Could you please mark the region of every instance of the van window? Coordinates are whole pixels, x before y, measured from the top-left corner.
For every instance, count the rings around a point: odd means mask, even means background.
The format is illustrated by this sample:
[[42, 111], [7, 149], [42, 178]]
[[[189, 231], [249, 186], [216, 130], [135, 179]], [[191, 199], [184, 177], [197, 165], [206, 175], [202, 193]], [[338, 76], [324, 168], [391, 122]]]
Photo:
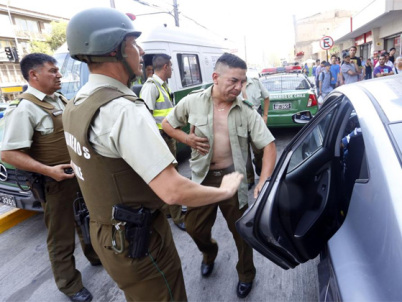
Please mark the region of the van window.
[[198, 55], [192, 54], [178, 54], [177, 57], [179, 65], [180, 76], [181, 78], [182, 87], [192, 86], [194, 85], [201, 84], [202, 80], [200, 71], [200, 67]]
[[68, 99], [72, 99], [78, 91], [88, 80], [89, 72], [87, 64], [81, 62], [76, 60], [72, 59], [68, 53], [56, 53], [54, 56], [57, 61], [57, 65], [59, 68], [62, 75], [61, 82], [61, 87], [60, 92]]

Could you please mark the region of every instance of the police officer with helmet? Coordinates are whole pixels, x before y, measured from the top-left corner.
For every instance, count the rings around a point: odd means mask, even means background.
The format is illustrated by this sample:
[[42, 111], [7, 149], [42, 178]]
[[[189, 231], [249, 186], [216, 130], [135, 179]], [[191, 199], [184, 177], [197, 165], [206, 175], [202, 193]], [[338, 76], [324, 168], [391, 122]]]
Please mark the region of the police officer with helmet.
[[236, 172], [224, 178], [219, 188], [205, 187], [197, 184], [178, 174], [174, 167], [176, 161], [163, 140], [152, 116], [143, 102], [128, 87], [134, 78], [141, 75], [143, 50], [135, 43], [140, 34], [126, 15], [112, 8], [92, 8], [76, 14], [70, 21], [67, 28], [67, 42], [70, 54], [73, 58], [87, 63], [90, 71], [89, 80], [66, 107], [63, 122], [68, 149], [72, 160], [72, 164], [91, 217], [90, 228], [92, 244], [108, 273], [124, 292], [127, 300], [134, 301], [151, 300], [155, 301], [168, 300], [182, 301], [187, 299], [180, 262], [167, 219], [159, 210], [164, 203], [192, 206], [201, 206], [229, 198], [234, 195], [243, 176]]

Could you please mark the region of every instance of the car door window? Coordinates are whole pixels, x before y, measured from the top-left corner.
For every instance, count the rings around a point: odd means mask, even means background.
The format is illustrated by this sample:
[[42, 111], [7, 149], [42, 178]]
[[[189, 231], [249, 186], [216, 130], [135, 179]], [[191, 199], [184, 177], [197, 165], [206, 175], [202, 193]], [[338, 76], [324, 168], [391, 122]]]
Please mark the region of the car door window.
[[293, 171], [296, 167], [309, 158], [322, 147], [323, 142], [332, 116], [332, 112], [324, 117], [311, 132], [303, 141], [294, 151], [291, 158], [287, 171], [289, 172]]

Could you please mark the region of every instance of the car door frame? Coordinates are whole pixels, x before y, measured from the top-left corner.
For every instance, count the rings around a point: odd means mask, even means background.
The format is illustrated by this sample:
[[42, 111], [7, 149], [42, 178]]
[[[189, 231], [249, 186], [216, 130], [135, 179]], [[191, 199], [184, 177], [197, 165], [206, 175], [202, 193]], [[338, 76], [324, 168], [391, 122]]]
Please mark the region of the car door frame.
[[[241, 235], [251, 246], [276, 264], [285, 269], [293, 268], [299, 264], [308, 260], [316, 256], [320, 250], [312, 252], [308, 255], [300, 255], [298, 248], [292, 244], [292, 240], [285, 240], [283, 233], [279, 234], [277, 233], [273, 234], [272, 225], [280, 224], [278, 217], [273, 215], [274, 207], [274, 201], [280, 184], [281, 178], [286, 176], [286, 170], [294, 151], [304, 140], [330, 112], [334, 112], [334, 116], [331, 119], [328, 131], [329, 135], [325, 136], [321, 148], [316, 152], [329, 152], [328, 158], [330, 162], [339, 153], [336, 149], [339, 141], [339, 128], [343, 119], [339, 117], [352, 106], [341, 93], [333, 92], [327, 99], [325, 105], [311, 122], [302, 129], [285, 148], [272, 175], [271, 180], [266, 182], [261, 192], [256, 201], [236, 224], [238, 230]], [[320, 246], [324, 247], [326, 242], [336, 231], [340, 225], [335, 219], [334, 224], [333, 231], [326, 232], [325, 237], [320, 239]], [[270, 227], [260, 228], [260, 221], [269, 221]], [[326, 205], [324, 210], [328, 207], [330, 208], [334, 202], [330, 205]], [[300, 162], [300, 165], [311, 159], [307, 157], [307, 161]], [[322, 218], [319, 215], [317, 219]], [[330, 198], [329, 194], [326, 198]], [[335, 195], [332, 199], [336, 199]]]

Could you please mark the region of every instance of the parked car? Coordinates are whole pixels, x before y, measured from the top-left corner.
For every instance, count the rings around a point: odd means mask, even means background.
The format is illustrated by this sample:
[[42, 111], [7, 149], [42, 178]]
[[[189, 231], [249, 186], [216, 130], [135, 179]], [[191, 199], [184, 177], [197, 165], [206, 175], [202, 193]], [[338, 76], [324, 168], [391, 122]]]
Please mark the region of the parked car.
[[[328, 95], [323, 106], [317, 114], [294, 138], [284, 150], [270, 180], [266, 182], [256, 201], [237, 223], [237, 228], [242, 237], [257, 251], [284, 269], [293, 268], [321, 254], [321, 260], [318, 266], [320, 301], [401, 301], [402, 261], [402, 77], [392, 76], [341, 86]], [[303, 111], [293, 118], [299, 122], [305, 122]]]
[[291, 116], [300, 111], [307, 110], [313, 115], [317, 114], [318, 107], [317, 98], [314, 87], [304, 74], [298, 73], [282, 73], [265, 76], [259, 79], [270, 94], [270, 103], [267, 123], [269, 127], [298, 127], [300, 124], [295, 123]]

